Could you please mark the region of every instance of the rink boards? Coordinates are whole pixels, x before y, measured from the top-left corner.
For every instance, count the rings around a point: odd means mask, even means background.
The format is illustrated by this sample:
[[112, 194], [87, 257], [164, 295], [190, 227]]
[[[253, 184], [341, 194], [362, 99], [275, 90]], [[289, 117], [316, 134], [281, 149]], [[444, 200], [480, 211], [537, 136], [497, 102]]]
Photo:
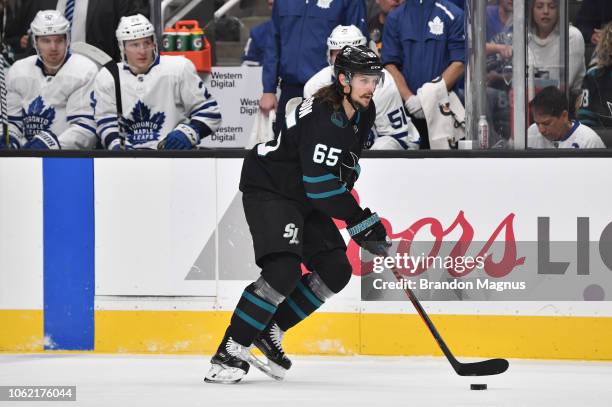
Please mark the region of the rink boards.
[[[213, 353], [243, 287], [258, 274], [237, 188], [242, 160], [238, 158], [0, 158], [0, 327], [0, 351], [76, 350], [106, 352]], [[578, 218], [588, 218], [589, 240], [596, 241], [612, 220], [609, 174], [612, 158], [491, 158], [363, 159], [363, 172], [356, 189], [362, 201], [388, 219], [396, 235], [429, 218], [448, 228], [462, 215], [473, 229], [473, 241], [486, 241], [503, 221], [510, 219], [516, 241], [538, 240], [538, 218], [549, 218], [551, 240], [576, 240]], [[424, 304], [455, 354], [466, 356], [502, 355], [506, 357], [592, 359], [612, 359], [612, 304], [606, 301], [430, 301]], [[319, 312], [287, 335], [287, 347], [291, 353], [318, 354], [432, 355], [440, 353], [408, 301], [361, 301], [359, 277], [355, 275], [346, 289], [323, 306]], [[353, 247], [348, 248], [351, 261], [359, 263]], [[418, 235], [427, 240], [429, 228], [421, 228]]]

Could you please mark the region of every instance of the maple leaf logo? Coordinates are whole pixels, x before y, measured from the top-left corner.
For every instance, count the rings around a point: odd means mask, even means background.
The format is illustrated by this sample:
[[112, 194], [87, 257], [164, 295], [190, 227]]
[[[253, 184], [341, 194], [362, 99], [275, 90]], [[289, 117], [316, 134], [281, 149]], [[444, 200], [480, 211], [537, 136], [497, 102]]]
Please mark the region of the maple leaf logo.
[[51, 106], [45, 108], [45, 104], [42, 96], [39, 96], [33, 100], [28, 107], [27, 111], [22, 109], [24, 129], [25, 136], [29, 140], [41, 131], [47, 131], [51, 129], [56, 115], [55, 108]]
[[160, 132], [163, 127], [165, 120], [165, 112], [158, 112], [151, 115], [151, 109], [141, 101], [138, 101], [130, 113], [130, 117], [125, 120], [128, 131], [128, 136], [129, 140], [133, 145], [145, 143], [154, 140], [158, 140], [160, 136]]

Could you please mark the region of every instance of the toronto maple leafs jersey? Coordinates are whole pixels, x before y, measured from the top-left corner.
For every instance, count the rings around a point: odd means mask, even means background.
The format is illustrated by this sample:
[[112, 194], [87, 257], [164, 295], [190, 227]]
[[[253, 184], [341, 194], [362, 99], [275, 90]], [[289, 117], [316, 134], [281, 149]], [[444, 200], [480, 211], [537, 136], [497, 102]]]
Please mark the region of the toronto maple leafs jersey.
[[9, 119], [9, 132], [22, 146], [41, 131], [49, 131], [56, 135], [62, 149], [94, 149], [97, 143], [92, 100], [93, 87], [98, 68], [92, 61], [80, 55], [68, 54], [65, 63], [55, 75], [45, 75], [42, 62], [35, 55], [16, 62], [10, 68], [7, 75], [7, 104]]
[[572, 127], [564, 138], [554, 142], [546, 138], [540, 133], [536, 124], [535, 123], [530, 126], [528, 130], [528, 148], [535, 148], [605, 148], [605, 145], [597, 133], [587, 126], [578, 121], [574, 121]]
[[239, 189], [245, 193], [264, 193], [283, 199], [288, 199], [318, 210], [331, 217], [343, 220], [351, 219], [360, 213], [361, 208], [349, 191], [354, 180], [354, 173], [359, 174], [359, 160], [363, 145], [373, 124], [376, 115], [373, 101], [365, 112], [356, 112], [349, 121], [343, 109], [336, 110], [329, 104], [313, 97], [303, 101], [295, 110], [288, 114], [285, 126], [276, 140], [256, 145], [245, 158]]
[[[408, 149], [411, 143], [419, 143], [419, 135], [403, 105], [403, 101], [391, 74], [384, 68], [384, 81], [374, 90], [373, 99], [376, 105], [376, 117], [373, 129], [373, 139], [368, 140], [367, 146], [371, 148], [371, 144], [375, 142], [375, 137], [386, 136], [393, 136], [404, 149]], [[314, 75], [306, 84], [304, 88], [304, 97], [308, 98], [312, 96], [320, 89], [331, 84], [334, 80], [332, 66], [327, 66]]]
[[[207, 136], [218, 128], [221, 122], [221, 114], [217, 102], [204, 85], [203, 81], [198, 75], [192, 62], [181, 56], [160, 56], [156, 60], [147, 73], [134, 75], [124, 63], [119, 64], [122, 103], [123, 127], [128, 142], [132, 147], [140, 149], [156, 149], [159, 142], [180, 123], [191, 123], [202, 132], [201, 137]], [[107, 69], [102, 69], [95, 80], [95, 115], [98, 134], [104, 146], [108, 147], [111, 141], [118, 136], [119, 130], [113, 78]]]

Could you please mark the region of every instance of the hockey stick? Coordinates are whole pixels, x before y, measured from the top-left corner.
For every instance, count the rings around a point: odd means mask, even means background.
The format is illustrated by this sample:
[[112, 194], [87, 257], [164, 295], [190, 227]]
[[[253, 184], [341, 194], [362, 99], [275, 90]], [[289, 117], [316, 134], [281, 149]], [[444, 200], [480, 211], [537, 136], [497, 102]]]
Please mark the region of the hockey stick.
[[[484, 376], [500, 374], [506, 371], [509, 366], [509, 362], [505, 359], [496, 358], [477, 362], [467, 363], [459, 362], [454, 356], [444, 341], [412, 290], [406, 286], [404, 289], [410, 300], [436, 341], [438, 345], [457, 374], [461, 376]], [[403, 277], [395, 267], [388, 269], [393, 273], [395, 277], [400, 283], [404, 281]]]
[[121, 91], [119, 71], [118, 65], [108, 54], [96, 47], [84, 42], [76, 42], [71, 44], [71, 50], [76, 53], [87, 57], [103, 68], [107, 69], [111, 75], [114, 81], [119, 133], [123, 143], [123, 149], [125, 149], [127, 144], [127, 138], [123, 127], [124, 119], [123, 120]]

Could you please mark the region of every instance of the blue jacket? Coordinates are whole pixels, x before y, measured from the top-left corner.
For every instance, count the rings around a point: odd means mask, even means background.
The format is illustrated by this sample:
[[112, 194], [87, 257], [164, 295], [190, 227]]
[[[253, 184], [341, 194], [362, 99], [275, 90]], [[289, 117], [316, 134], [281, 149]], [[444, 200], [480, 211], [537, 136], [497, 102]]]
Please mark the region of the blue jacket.
[[327, 39], [332, 30], [338, 25], [356, 25], [368, 37], [365, 0], [275, 0], [272, 12], [273, 30], [265, 50], [262, 78], [263, 84], [263, 91], [267, 93], [276, 93], [278, 79], [281, 78], [285, 83], [303, 86], [314, 74], [327, 65]]
[[453, 4], [446, 0], [408, 0], [388, 15], [385, 24], [381, 59], [384, 64], [395, 64], [402, 73], [411, 91], [415, 93], [424, 83], [428, 82], [441, 75], [451, 62], [456, 61], [465, 62], [465, 45], [464, 12]]
[[271, 19], [265, 22], [252, 28], [250, 32], [250, 37], [246, 44], [242, 57], [242, 63], [246, 62], [250, 65], [263, 65], [264, 53], [268, 38], [272, 36], [273, 24]]

